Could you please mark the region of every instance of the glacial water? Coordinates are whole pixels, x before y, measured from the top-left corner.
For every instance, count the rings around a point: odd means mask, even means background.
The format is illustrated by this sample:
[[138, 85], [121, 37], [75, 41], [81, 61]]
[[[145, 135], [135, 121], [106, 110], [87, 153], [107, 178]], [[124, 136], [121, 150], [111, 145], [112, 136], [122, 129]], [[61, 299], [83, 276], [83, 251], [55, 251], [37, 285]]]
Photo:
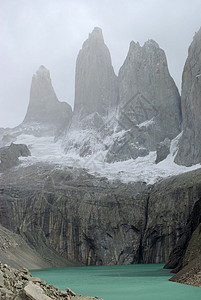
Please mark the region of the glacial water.
[[79, 267], [44, 269], [31, 271], [32, 275], [46, 281], [48, 284], [52, 284], [58, 287], [59, 289], [64, 290], [68, 287], [75, 292], [87, 296], [97, 296], [106, 300], [201, 300], [201, 288], [170, 282], [167, 280], [173, 275], [169, 273], [169, 270], [164, 270], [162, 264], [155, 264], [145, 265], [147, 264], [142, 265], [103, 266]]

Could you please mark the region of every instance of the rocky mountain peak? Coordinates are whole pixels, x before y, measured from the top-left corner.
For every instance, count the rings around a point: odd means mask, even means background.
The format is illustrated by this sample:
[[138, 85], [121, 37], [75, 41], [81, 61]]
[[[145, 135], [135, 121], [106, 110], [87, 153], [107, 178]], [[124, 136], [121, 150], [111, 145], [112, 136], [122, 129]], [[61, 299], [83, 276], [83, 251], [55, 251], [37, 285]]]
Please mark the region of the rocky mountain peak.
[[96, 39], [94, 40], [104, 41], [102, 30], [101, 28], [97, 27], [96, 26], [90, 34], [89, 32], [89, 40]]
[[120, 114], [119, 129], [129, 130], [133, 134], [125, 135], [111, 147], [108, 154], [108, 161], [120, 160], [124, 160], [141, 156], [145, 156], [150, 151], [156, 150], [158, 144], [167, 138], [171, 140], [179, 134], [181, 121], [180, 102], [180, 96], [177, 88], [172, 78], [169, 73], [166, 57], [164, 52], [155, 41], [149, 40], [142, 46], [132, 41], [125, 61], [119, 72], [118, 80], [119, 84], [119, 101], [121, 108]]
[[30, 98], [28, 107], [26, 115], [22, 125], [33, 124], [39, 124], [40, 126], [44, 125], [50, 127], [54, 131], [61, 127], [65, 126], [70, 122], [72, 115], [72, 111], [71, 106], [64, 102], [59, 102], [51, 82], [50, 73], [48, 69], [41, 65], [34, 76], [33, 74], [30, 92]]
[[145, 42], [143, 47], [156, 48], [160, 49], [158, 48], [160, 48], [157, 42], [151, 39], [149, 39], [149, 40]]
[[149, 40], [145, 42], [143, 46], [142, 46], [137, 42], [131, 41], [127, 57], [124, 63], [124, 64], [120, 70], [120, 75], [122, 69], [125, 64], [130, 65], [130, 68], [133, 68], [133, 65], [135, 65], [135, 68], [139, 70], [143, 68], [144, 67], [146, 63], [146, 67], [150, 69], [150, 72], [154, 73], [155, 72], [160, 68], [164, 66], [165, 66], [165, 68], [168, 72], [169, 73], [168, 69], [167, 64], [166, 56], [164, 52], [154, 40]]
[[[104, 42], [103, 33], [102, 34], [102, 29], [98, 27], [95, 27], [91, 33], [89, 33], [88, 38], [83, 44], [82, 48], [92, 48], [90, 47], [94, 48], [99, 47], [97, 48], [104, 46], [102, 45], [106, 46]], [[110, 55], [109, 53], [109, 49], [108, 52], [109, 56]]]
[[106, 114], [108, 110], [112, 107], [117, 103], [118, 95], [117, 79], [112, 66], [110, 52], [106, 45], [105, 46], [101, 28], [95, 27], [93, 31], [89, 35], [88, 39], [84, 43], [82, 48], [79, 53], [76, 64], [75, 89], [75, 109], [74, 109], [76, 116], [79, 112], [80, 115], [85, 116], [90, 114], [96, 112], [102, 115]]
[[37, 71], [36, 70], [36, 74], [32, 75], [39, 78], [41, 77], [44, 77], [50, 79], [50, 74], [49, 70], [42, 65], [41, 65]]
[[134, 51], [138, 51], [141, 47], [138, 41], [137, 43], [133, 41], [131, 41], [130, 44], [128, 54]]

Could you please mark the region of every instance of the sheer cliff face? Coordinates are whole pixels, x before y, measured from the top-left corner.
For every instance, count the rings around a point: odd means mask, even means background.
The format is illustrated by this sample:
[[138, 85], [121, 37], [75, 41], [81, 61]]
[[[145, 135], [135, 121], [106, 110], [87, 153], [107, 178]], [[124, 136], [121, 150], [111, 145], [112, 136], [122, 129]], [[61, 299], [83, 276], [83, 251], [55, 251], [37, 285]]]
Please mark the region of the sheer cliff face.
[[79, 113], [81, 116], [90, 114], [96, 112], [102, 115], [106, 114], [108, 110], [117, 104], [118, 96], [117, 79], [112, 66], [110, 54], [108, 49], [104, 42], [102, 32], [100, 28], [95, 28], [91, 34], [89, 34], [89, 38], [85, 41], [82, 48], [79, 53], [76, 64], [75, 89], [75, 114]]
[[1, 179], [0, 202], [0, 223], [9, 230], [19, 233], [36, 249], [40, 250], [44, 256], [44, 246], [51, 248], [71, 261], [83, 263], [89, 265], [112, 264], [148, 263], [162, 263], [166, 261], [180, 236], [194, 204], [201, 196], [201, 170], [196, 171], [171, 178], [157, 184], [151, 189], [142, 183], [124, 184], [118, 181], [110, 182], [103, 178], [96, 178], [82, 170], [69, 169], [59, 170], [50, 165], [40, 164], [23, 168], [13, 169], [9, 172], [2, 174]]
[[166, 137], [173, 138], [179, 133], [181, 120], [180, 113], [180, 96], [174, 82], [169, 73], [165, 54], [163, 50], [159, 48], [158, 44], [152, 40], [148, 40], [142, 48], [138, 43], [131, 42], [127, 57], [119, 72], [119, 85], [120, 103], [125, 105], [123, 106], [126, 113], [128, 108], [132, 108], [133, 118], [133, 125], [139, 125], [146, 121], [151, 121], [153, 127], [160, 132], [159, 140], [160, 140]]
[[59, 102], [56, 95], [52, 85], [49, 71], [42, 65], [38, 70], [35, 75], [33, 75], [30, 93], [30, 99], [28, 108], [23, 124], [28, 124], [37, 123], [40, 125], [48, 125], [57, 129], [64, 127], [67, 127], [71, 119], [72, 115], [72, 111], [71, 106], [64, 102]]
[[188, 57], [186, 61], [183, 73], [182, 84], [182, 92], [181, 99], [182, 105], [183, 127], [183, 134], [179, 146], [179, 150], [175, 160], [176, 163], [181, 164], [188, 166], [201, 162], [201, 148], [200, 144], [201, 138], [201, 28], [198, 33], [194, 37], [193, 41], [189, 49], [188, 53]]

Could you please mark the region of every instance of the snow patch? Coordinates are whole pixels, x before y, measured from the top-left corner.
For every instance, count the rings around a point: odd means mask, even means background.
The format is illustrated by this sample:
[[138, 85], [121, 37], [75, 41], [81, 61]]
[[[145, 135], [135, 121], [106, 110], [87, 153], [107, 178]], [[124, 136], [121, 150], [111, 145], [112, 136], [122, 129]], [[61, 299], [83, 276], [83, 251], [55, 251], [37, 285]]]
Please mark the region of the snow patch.
[[149, 120], [147, 120], [137, 125], [136, 126], [140, 128], [143, 127], [147, 127], [155, 123], [154, 120], [154, 118], [153, 118]]
[[[119, 180], [125, 183], [132, 182], [142, 181], [148, 184], [153, 184], [162, 179], [170, 176], [177, 175], [200, 168], [201, 168], [200, 164], [195, 165], [190, 167], [180, 166], [174, 163], [174, 159], [178, 149], [178, 142], [182, 134], [181, 132], [171, 143], [170, 152], [166, 159], [155, 165], [156, 151], [150, 153], [144, 157], [139, 157], [136, 159], [131, 159], [124, 161], [109, 163], [105, 162], [106, 150], [97, 145], [97, 150], [91, 155], [81, 158], [74, 147], [65, 154], [64, 151], [64, 146], [61, 141], [54, 142], [53, 137], [36, 137], [29, 135], [21, 135], [17, 137], [17, 141], [14, 143], [22, 143], [27, 145], [31, 152], [32, 156], [28, 157], [21, 157], [20, 159], [25, 166], [31, 165], [37, 162], [46, 162], [54, 164], [61, 168], [68, 166], [76, 168], [83, 168], [87, 169], [89, 173], [96, 176], [105, 177], [111, 180]], [[84, 138], [86, 135], [82, 136], [83, 132], [73, 132], [77, 135], [76, 138]], [[121, 136], [124, 132], [113, 133], [113, 139]]]

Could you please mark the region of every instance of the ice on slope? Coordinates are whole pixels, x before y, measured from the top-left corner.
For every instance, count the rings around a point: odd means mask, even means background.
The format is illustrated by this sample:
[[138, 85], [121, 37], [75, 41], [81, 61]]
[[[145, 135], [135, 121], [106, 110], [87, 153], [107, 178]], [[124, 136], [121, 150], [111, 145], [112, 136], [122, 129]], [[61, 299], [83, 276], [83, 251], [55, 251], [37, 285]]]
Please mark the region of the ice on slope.
[[54, 143], [53, 138], [49, 137], [43, 137], [37, 138], [30, 135], [20, 135], [15, 143], [22, 143], [27, 144], [32, 154], [32, 156], [21, 159], [24, 165], [30, 165], [37, 162], [47, 162], [55, 164], [57, 167], [61, 168], [65, 166], [70, 166], [76, 168], [86, 168], [90, 174], [105, 177], [111, 180], [119, 180], [126, 183], [129, 182], [133, 182], [142, 181], [148, 184], [152, 184], [159, 180], [173, 175], [177, 175], [186, 172], [200, 168], [200, 164], [190, 167], [180, 166], [174, 163], [174, 158], [177, 152], [177, 145], [181, 134], [172, 141], [171, 146], [170, 153], [165, 160], [155, 165], [156, 152], [150, 152], [147, 156], [129, 160], [111, 163], [107, 163], [104, 161], [107, 151], [101, 150], [88, 157], [80, 157], [73, 149], [66, 154], [64, 152], [61, 141]]

